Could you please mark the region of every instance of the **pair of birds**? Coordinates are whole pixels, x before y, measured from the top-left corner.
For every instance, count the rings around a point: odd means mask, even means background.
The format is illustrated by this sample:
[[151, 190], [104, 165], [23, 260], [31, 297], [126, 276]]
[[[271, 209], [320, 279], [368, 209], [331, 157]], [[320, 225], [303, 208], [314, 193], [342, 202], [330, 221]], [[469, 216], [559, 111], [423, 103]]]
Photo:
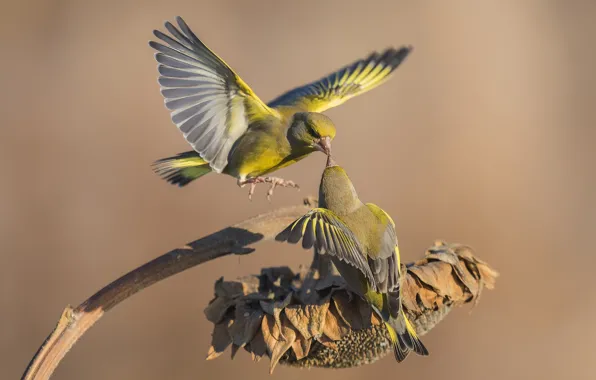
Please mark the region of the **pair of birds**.
[[276, 186], [298, 187], [294, 182], [267, 175], [302, 159], [314, 151], [321, 151], [328, 156], [319, 191], [319, 206], [291, 224], [277, 236], [276, 240], [296, 243], [301, 240], [305, 249], [315, 247], [323, 254], [328, 254], [352, 291], [366, 299], [385, 322], [397, 361], [403, 361], [412, 350], [421, 356], [429, 354], [402, 310], [400, 298], [400, 261], [394, 222], [386, 212], [372, 203], [362, 204], [346, 172], [331, 159], [331, 142], [337, 133], [333, 122], [321, 112], [338, 105], [383, 83], [409, 54], [412, 48], [388, 49], [354, 62], [319, 80], [292, 90], [265, 104], [227, 64], [198, 39], [181, 17], [177, 17], [178, 28], [169, 22], [164, 24], [171, 37], [155, 29], [154, 35], [164, 43], [151, 41], [149, 45], [157, 51], [155, 57], [158, 62], [159, 80], [166, 107], [171, 110], [171, 118], [194, 150], [156, 161], [153, 167], [156, 172], [172, 184], [183, 186], [211, 172], [222, 173], [235, 177], [239, 186], [250, 185], [249, 199], [259, 183], [269, 183], [268, 199]]

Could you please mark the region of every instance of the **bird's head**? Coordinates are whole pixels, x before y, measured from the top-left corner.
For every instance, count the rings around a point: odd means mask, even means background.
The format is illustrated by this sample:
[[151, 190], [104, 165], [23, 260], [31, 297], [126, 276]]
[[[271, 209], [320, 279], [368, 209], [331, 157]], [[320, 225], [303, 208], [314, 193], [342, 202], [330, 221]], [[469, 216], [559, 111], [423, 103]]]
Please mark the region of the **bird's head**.
[[339, 214], [345, 214], [351, 212], [362, 204], [358, 197], [356, 190], [344, 169], [340, 166], [329, 156], [327, 164], [322, 176], [319, 189], [319, 206], [329, 209]]
[[319, 113], [311, 112], [299, 112], [294, 115], [293, 121], [289, 130], [289, 135], [294, 142], [311, 151], [317, 150], [331, 156], [331, 142], [335, 136], [336, 132], [335, 126], [329, 117]]

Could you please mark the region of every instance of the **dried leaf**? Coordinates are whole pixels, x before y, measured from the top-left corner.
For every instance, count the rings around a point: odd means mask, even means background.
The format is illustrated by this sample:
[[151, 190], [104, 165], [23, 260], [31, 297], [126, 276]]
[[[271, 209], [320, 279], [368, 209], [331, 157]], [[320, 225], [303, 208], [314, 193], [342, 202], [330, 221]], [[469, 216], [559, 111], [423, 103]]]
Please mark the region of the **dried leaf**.
[[231, 359], [235, 359], [234, 358], [240, 347], [237, 345], [236, 344], [232, 344], [231, 353]]
[[232, 338], [232, 342], [240, 347], [244, 347], [247, 343], [251, 341], [255, 334], [261, 324], [261, 320], [263, 316], [263, 311], [259, 309], [255, 309], [245, 302], [241, 302], [236, 305], [235, 319], [229, 330], [229, 332]]
[[350, 329], [349, 325], [340, 317], [335, 305], [329, 307], [327, 314], [325, 316], [325, 322], [323, 328], [323, 334], [331, 340], [340, 340], [344, 336], [345, 336], [349, 333]]
[[328, 299], [322, 301], [322, 303], [318, 305], [291, 305], [285, 308], [284, 313], [289, 320], [301, 335], [306, 338], [310, 338], [314, 336], [318, 336], [322, 333], [322, 329], [329, 306]]
[[[440, 247], [433, 247], [427, 251], [427, 258], [436, 258], [442, 261], [446, 262], [452, 266], [452, 270], [457, 277], [467, 289], [471, 295], [477, 298], [481, 289], [479, 285], [478, 280], [480, 275], [474, 275], [470, 270], [465, 270], [460, 260], [460, 256], [456, 254], [455, 247], [444, 244]], [[474, 265], [473, 271], [477, 272]], [[466, 265], [466, 269], [470, 269], [470, 267]]]
[[[442, 296], [447, 294], [456, 297], [461, 297], [463, 294], [463, 290], [457, 283], [452, 280], [451, 276], [445, 275], [445, 268], [441, 261], [432, 261], [423, 266], [413, 267], [409, 268], [409, 272], [417, 276], [420, 281], [433, 289], [433, 291]], [[452, 265], [449, 269], [453, 270]]]
[[212, 336], [212, 342], [207, 355], [206, 360], [210, 360], [214, 359], [223, 353], [228, 346], [233, 342], [228, 332], [228, 328], [232, 320], [227, 319], [226, 321], [216, 324], [213, 331]]
[[401, 297], [402, 304], [405, 309], [415, 311], [420, 311], [416, 299], [417, 292], [421, 286], [419, 282], [415, 276], [407, 275], [403, 277], [404, 279], [402, 284]]
[[228, 311], [235, 303], [235, 301], [224, 297], [217, 297], [211, 301], [204, 311], [206, 318], [211, 322], [216, 324], [222, 321]]
[[337, 343], [333, 340], [325, 335], [322, 335], [316, 339], [317, 341], [326, 347], [333, 349], [337, 349]]
[[438, 239], [433, 243], [433, 247], [436, 247], [447, 246], [447, 243], [444, 241], [440, 239]]
[[305, 281], [305, 286], [301, 288], [299, 292], [295, 294], [296, 298], [303, 304], [313, 304], [317, 302], [320, 298], [320, 296], [314, 288], [314, 283], [309, 283], [309, 281]]
[[285, 338], [283, 329], [281, 329], [281, 312], [289, 305], [292, 300], [292, 295], [294, 294], [290, 292], [284, 299], [283, 301], [279, 301], [274, 303], [273, 306], [273, 316], [275, 320], [275, 323], [280, 327], [280, 331], [282, 338]]
[[258, 329], [252, 340], [251, 339], [250, 343], [244, 348], [252, 354], [252, 359], [257, 362], [267, 353], [267, 347], [265, 343], [262, 330]]
[[[456, 275], [459, 280], [467, 289], [471, 296], [478, 298], [480, 294], [482, 286], [483, 286], [475, 276], [471, 274], [470, 270], [466, 270], [461, 272], [457, 271], [454, 271]], [[475, 270], [475, 264], [474, 267]]]
[[260, 306], [264, 312], [272, 316], [273, 316], [274, 312], [274, 302], [272, 301], [268, 301], [262, 300], [259, 302]]
[[457, 255], [465, 261], [467, 267], [477, 280], [481, 280], [488, 289], [493, 289], [496, 279], [499, 275], [499, 273], [493, 269], [485, 262], [477, 258], [473, 254], [473, 250], [469, 246], [458, 244], [453, 244], [452, 246]]
[[359, 330], [370, 326], [370, 315], [371, 309], [369, 305], [364, 302], [357, 295], [351, 296], [346, 292], [334, 292], [332, 296], [336, 309], [344, 322], [354, 329]]
[[340, 288], [346, 288], [346, 284], [344, 280], [339, 276], [335, 276], [331, 275], [329, 276], [325, 276], [324, 278], [317, 282], [315, 289], [319, 291], [335, 287]]
[[292, 345], [292, 348], [295, 354], [297, 360], [299, 360], [305, 357], [309, 354], [311, 345], [312, 343], [312, 339], [310, 338], [306, 338], [302, 336], [296, 335], [296, 339]]
[[451, 244], [449, 245], [453, 251], [457, 254], [457, 256], [467, 261], [475, 262], [475, 263], [487, 265], [487, 263], [483, 261], [476, 257], [473, 253], [473, 249], [470, 247], [466, 245], [460, 244], [454, 243], [456, 244]]
[[271, 353], [274, 347], [277, 343], [279, 339], [279, 328], [272, 316], [265, 314], [262, 320], [261, 327], [262, 333], [265, 345], [266, 345], [268, 353]]
[[244, 295], [247, 295], [260, 292], [259, 291], [260, 285], [260, 279], [258, 276], [250, 275], [248, 276], [241, 277], [241, 278], [237, 281], [241, 283], [243, 287], [242, 291]]
[[316, 287], [319, 282], [319, 274], [317, 270], [310, 268], [308, 269], [302, 268], [299, 273], [300, 279], [293, 282], [294, 288], [299, 290], [294, 294], [302, 304], [313, 304], [319, 301], [320, 297], [316, 290]]
[[460, 259], [453, 250], [448, 247], [443, 246], [439, 247], [433, 247], [428, 250], [426, 255], [428, 260], [437, 260], [442, 261], [451, 265], [453, 270], [458, 277], [463, 281], [466, 276], [466, 272], [463, 268], [461, 264]]
[[473, 308], [477, 306], [484, 287], [489, 289], [493, 289], [495, 280], [499, 273], [489, 267], [486, 263], [474, 257], [471, 248], [467, 246], [458, 244], [454, 244], [453, 249], [463, 260], [467, 269], [466, 273], [469, 273], [468, 277], [464, 280], [468, 286], [474, 297], [474, 301]]
[[437, 294], [433, 291], [424, 287], [423, 287], [419, 289], [419, 290], [416, 298], [418, 302], [422, 304], [425, 309], [434, 309], [435, 307], [437, 298], [439, 298]]
[[[292, 273], [293, 275], [291, 283], [291, 287], [294, 289], [298, 289], [302, 287], [303, 286], [303, 282], [307, 275], [311, 270], [309, 266], [299, 265], [298, 272], [296, 273]], [[318, 272], [315, 271], [314, 275], [316, 279], [317, 277], [318, 279]]]
[[214, 287], [215, 291], [215, 295], [218, 297], [223, 297], [231, 299], [247, 294], [244, 291], [245, 286], [242, 282], [232, 281], [224, 281], [222, 276], [221, 278], [217, 280]]
[[288, 306], [292, 299], [292, 293], [288, 293], [282, 301], [260, 301], [260, 306], [266, 313], [275, 317], [276, 321], [279, 321], [279, 315], [282, 310], [287, 306]]
[[371, 315], [373, 314], [373, 310], [370, 304], [366, 301], [360, 297], [354, 296], [355, 300], [355, 304], [358, 311], [359, 311], [362, 322], [363, 328], [367, 328], [371, 327]]
[[277, 287], [288, 288], [292, 281], [295, 276], [294, 272], [290, 268], [283, 266], [285, 267], [278, 267], [268, 268], [262, 269], [261, 274], [267, 281], [269, 283]]
[[490, 289], [494, 289], [495, 285], [496, 279], [499, 275], [499, 273], [488, 266], [487, 264], [486, 264], [481, 263], [477, 264], [478, 269], [481, 275], [481, 278], [486, 288]]
[[272, 373], [275, 367], [281, 358], [292, 346], [296, 338], [296, 334], [294, 330], [287, 325], [291, 325], [284, 316], [285, 323], [281, 324], [281, 328], [279, 330], [279, 336], [281, 339], [276, 342], [271, 351], [270, 360], [270, 374]]

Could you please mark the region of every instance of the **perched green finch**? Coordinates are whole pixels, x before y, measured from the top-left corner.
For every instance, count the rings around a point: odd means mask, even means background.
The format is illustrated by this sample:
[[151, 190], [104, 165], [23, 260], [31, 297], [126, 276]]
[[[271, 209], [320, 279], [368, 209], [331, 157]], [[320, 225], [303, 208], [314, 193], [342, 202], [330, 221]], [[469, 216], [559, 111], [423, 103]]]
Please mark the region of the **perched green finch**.
[[167, 21], [165, 27], [173, 37], [156, 30], [153, 34], [166, 44], [150, 41], [150, 46], [157, 51], [155, 57], [158, 62], [159, 82], [166, 106], [171, 112], [171, 119], [194, 150], [154, 162], [154, 170], [171, 183], [182, 186], [210, 172], [224, 173], [236, 178], [239, 186], [250, 185], [249, 199], [257, 183], [270, 183], [269, 198], [276, 186], [298, 187], [294, 182], [265, 175], [296, 162], [317, 150], [330, 155], [331, 141], [337, 133], [333, 122], [321, 112], [338, 105], [350, 98], [365, 92], [384, 82], [410, 52], [411, 48], [389, 49], [357, 61], [324, 78], [288, 92], [267, 104], [263, 103], [242, 79], [220, 58], [198, 39], [183, 20], [177, 17], [178, 28]]
[[312, 210], [291, 224], [277, 236], [275, 240], [296, 243], [302, 239], [302, 248], [309, 249], [315, 246], [321, 254], [328, 254], [350, 289], [365, 299], [385, 322], [394, 350], [395, 357], [398, 362], [403, 361], [411, 350], [422, 356], [429, 355], [427, 350], [417, 336], [415, 331], [402, 310], [400, 295], [400, 258], [394, 223], [390, 216], [379, 207], [371, 203], [362, 203], [345, 171], [329, 158], [320, 183], [319, 196], [319, 207]]

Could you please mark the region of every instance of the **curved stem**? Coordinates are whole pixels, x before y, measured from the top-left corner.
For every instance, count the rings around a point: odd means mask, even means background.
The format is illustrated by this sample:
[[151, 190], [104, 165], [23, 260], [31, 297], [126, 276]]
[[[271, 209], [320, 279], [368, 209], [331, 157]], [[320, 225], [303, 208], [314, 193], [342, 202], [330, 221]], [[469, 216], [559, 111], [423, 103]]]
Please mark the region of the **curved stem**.
[[308, 211], [312, 204], [312, 199], [306, 199], [304, 205], [280, 209], [256, 216], [195, 241], [182, 248], [175, 249], [149, 262], [119, 278], [102, 289], [74, 309], [67, 305], [57, 325], [35, 354], [22, 377], [22, 380], [48, 380], [65, 355], [87, 330], [93, 326], [107, 311], [138, 292], [164, 279], [200, 264], [229, 254], [248, 254], [255, 250], [249, 246], [261, 241], [271, 240], [285, 226]]

